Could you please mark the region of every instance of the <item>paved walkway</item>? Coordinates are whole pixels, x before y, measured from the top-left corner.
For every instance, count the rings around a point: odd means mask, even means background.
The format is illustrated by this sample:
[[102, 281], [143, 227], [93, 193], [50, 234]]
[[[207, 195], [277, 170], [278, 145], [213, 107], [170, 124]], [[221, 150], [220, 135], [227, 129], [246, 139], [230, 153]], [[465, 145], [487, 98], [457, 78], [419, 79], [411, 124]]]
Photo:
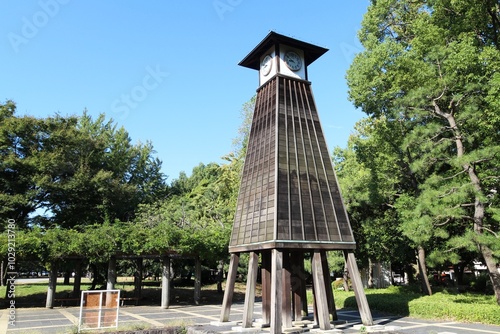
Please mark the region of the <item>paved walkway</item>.
[[[119, 329], [130, 329], [141, 324], [146, 324], [150, 327], [173, 325], [184, 325], [188, 326], [203, 325], [205, 329], [215, 330], [222, 333], [236, 333], [231, 326], [212, 327], [209, 323], [218, 321], [221, 309], [221, 305], [205, 305], [199, 306], [183, 305], [176, 305], [168, 309], [162, 309], [157, 306], [124, 306], [119, 309]], [[8, 310], [1, 311], [0, 324], [0, 333], [17, 334], [53, 334], [76, 333], [80, 310], [80, 307], [57, 307], [53, 309], [37, 308], [22, 308], [16, 309], [15, 327], [8, 324]], [[374, 315], [374, 321], [378, 326], [371, 329], [386, 333], [439, 334], [478, 334], [483, 333], [500, 334], [500, 326], [473, 324], [465, 324], [454, 322], [441, 322], [415, 319], [404, 317], [382, 317]], [[338, 313], [340, 321], [335, 324], [335, 333], [360, 333], [360, 319], [358, 311], [341, 309]], [[232, 304], [230, 321], [242, 321], [243, 304]], [[256, 302], [254, 315], [257, 319], [261, 314], [261, 304]], [[260, 331], [266, 333], [266, 327]]]

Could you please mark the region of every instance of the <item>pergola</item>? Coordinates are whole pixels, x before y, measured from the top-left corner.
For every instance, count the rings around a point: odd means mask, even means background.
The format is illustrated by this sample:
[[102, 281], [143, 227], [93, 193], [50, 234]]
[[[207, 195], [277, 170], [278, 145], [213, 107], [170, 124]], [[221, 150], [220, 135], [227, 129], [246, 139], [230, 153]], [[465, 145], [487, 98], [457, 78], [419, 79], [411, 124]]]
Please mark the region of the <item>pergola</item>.
[[[142, 280], [142, 264], [144, 259], [160, 259], [162, 264], [161, 279], [161, 308], [169, 308], [171, 299], [170, 293], [171, 291], [171, 261], [177, 259], [195, 259], [194, 282], [194, 300], [197, 305], [200, 301], [201, 297], [201, 261], [199, 257], [194, 255], [182, 255], [175, 252], [166, 252], [159, 254], [143, 254], [139, 255], [125, 254], [118, 254], [111, 256], [108, 262], [107, 280], [106, 287], [107, 290], [114, 290], [117, 282], [117, 274], [116, 267], [118, 259], [136, 260], [138, 269], [137, 273], [137, 277], [134, 282], [135, 286], [135, 295], [133, 299], [139, 300], [141, 296]], [[55, 295], [57, 285], [58, 267], [54, 262], [49, 273], [49, 282], [46, 301], [46, 308], [53, 308], [56, 300]], [[73, 297], [65, 299], [79, 300], [81, 277], [81, 263], [86, 258], [77, 256], [71, 256], [64, 258], [67, 260], [76, 260], [76, 269], [74, 285]]]

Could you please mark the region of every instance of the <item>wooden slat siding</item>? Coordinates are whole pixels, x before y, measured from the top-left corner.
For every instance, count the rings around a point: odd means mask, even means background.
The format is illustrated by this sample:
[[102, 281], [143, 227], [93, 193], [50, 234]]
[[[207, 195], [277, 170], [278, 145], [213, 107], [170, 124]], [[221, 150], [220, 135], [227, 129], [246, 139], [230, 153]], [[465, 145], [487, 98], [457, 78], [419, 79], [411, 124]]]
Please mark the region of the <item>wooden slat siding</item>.
[[262, 169], [263, 167], [261, 189], [265, 204], [265, 208], [260, 212], [261, 219], [259, 225], [265, 232], [257, 241], [260, 242], [273, 238], [272, 229], [269, 231], [268, 225], [274, 226], [273, 220], [269, 221], [269, 212], [273, 213], [274, 209], [268, 205], [274, 203], [274, 180], [275, 166], [274, 161], [275, 139], [275, 93], [274, 82], [267, 86], [266, 92], [265, 107], [266, 120], [265, 127], [266, 131], [265, 134], [264, 149], [262, 157]]
[[305, 148], [311, 156], [309, 158], [308, 174], [309, 188], [311, 199], [311, 210], [313, 218], [312, 218], [320, 235], [326, 237], [319, 240], [331, 241], [330, 231], [328, 229], [328, 220], [326, 216], [326, 212], [324, 206], [324, 202], [320, 192], [318, 180], [319, 180], [317, 156], [319, 151], [316, 139], [316, 131], [313, 124], [314, 118], [307, 94], [307, 87], [303, 82], [299, 87], [301, 99], [301, 106], [305, 113], [305, 126], [307, 136], [302, 136], [305, 138], [305, 142], [308, 143], [307, 148]]
[[[259, 250], [277, 247], [297, 249], [355, 249], [355, 241], [340, 193], [338, 184], [312, 94], [310, 82], [278, 75], [259, 88], [252, 123], [230, 245], [230, 252]], [[312, 242], [307, 247], [303, 242]]]
[[274, 117], [275, 111], [274, 100], [275, 94], [274, 83], [270, 83], [263, 87], [257, 97], [255, 110], [250, 131], [253, 140], [249, 140], [246, 159], [240, 189], [230, 245], [259, 242], [265, 240], [272, 240], [272, 230], [274, 223], [273, 215], [274, 209], [274, 177], [275, 169], [274, 162], [275, 124]]
[[[315, 157], [311, 145], [310, 134], [308, 126], [308, 115], [306, 107], [304, 103], [303, 89], [304, 83], [302, 82], [295, 82], [296, 86], [296, 90], [298, 93], [297, 103], [300, 111], [300, 118], [299, 122], [300, 126], [300, 131], [299, 135], [302, 142], [302, 155], [304, 159], [304, 163], [301, 169], [301, 174], [306, 175], [302, 179], [304, 191], [301, 193], [304, 198], [304, 216], [303, 221], [312, 222], [314, 234], [314, 240], [328, 240], [321, 237], [321, 236], [327, 234], [318, 226], [314, 204], [313, 189], [312, 182], [315, 178], [316, 171], [315, 164]], [[309, 238], [305, 238], [305, 240], [309, 240]]]
[[[276, 126], [277, 167], [277, 176], [276, 174], [277, 190], [278, 190], [276, 195], [277, 209], [275, 225], [275, 240], [278, 239], [278, 236], [283, 234], [282, 228], [289, 225], [288, 218], [291, 214], [291, 210], [290, 205], [291, 201], [289, 191], [290, 185], [289, 160], [288, 137], [286, 133], [288, 125], [286, 114], [286, 106], [284, 93], [280, 94], [276, 91], [277, 101], [277, 113], [276, 117], [277, 121]], [[276, 88], [280, 92], [284, 90], [284, 78], [280, 77], [276, 78], [278, 84]], [[285, 131], [282, 128], [284, 125]]]

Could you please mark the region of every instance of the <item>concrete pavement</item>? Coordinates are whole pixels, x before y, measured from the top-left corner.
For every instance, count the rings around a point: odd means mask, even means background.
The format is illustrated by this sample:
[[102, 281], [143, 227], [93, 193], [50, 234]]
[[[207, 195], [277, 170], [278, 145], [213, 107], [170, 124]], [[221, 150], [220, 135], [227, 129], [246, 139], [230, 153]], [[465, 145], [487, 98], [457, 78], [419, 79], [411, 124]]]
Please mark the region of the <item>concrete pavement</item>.
[[[218, 321], [221, 310], [221, 305], [175, 305], [168, 309], [162, 309], [158, 306], [126, 306], [120, 307], [119, 316], [119, 329], [130, 329], [141, 324], [150, 327], [157, 327], [181, 325], [186, 326], [202, 325], [202, 329], [212, 330], [223, 333], [237, 333], [233, 330], [234, 324], [218, 327], [214, 327], [209, 323]], [[57, 307], [53, 309], [37, 308], [17, 308], [15, 316], [15, 326], [9, 325], [8, 320], [9, 310], [3, 310], [0, 319], [0, 333], [15, 334], [55, 334], [76, 333], [80, 311], [80, 307]], [[372, 329], [382, 333], [443, 334], [468, 334], [472, 333], [479, 334], [483, 333], [494, 334], [500, 334], [500, 326], [496, 326], [477, 324], [466, 324], [449, 321], [435, 321], [398, 317], [378, 316], [374, 313], [374, 322], [378, 325]], [[363, 332], [359, 315], [356, 310], [339, 309], [338, 314], [340, 321], [335, 323], [335, 333], [358, 333]], [[230, 321], [241, 322], [243, 311], [243, 304], [232, 304]], [[261, 314], [261, 304], [256, 302], [254, 316], [258, 319]], [[264, 328], [258, 331], [265, 333], [268, 329]]]

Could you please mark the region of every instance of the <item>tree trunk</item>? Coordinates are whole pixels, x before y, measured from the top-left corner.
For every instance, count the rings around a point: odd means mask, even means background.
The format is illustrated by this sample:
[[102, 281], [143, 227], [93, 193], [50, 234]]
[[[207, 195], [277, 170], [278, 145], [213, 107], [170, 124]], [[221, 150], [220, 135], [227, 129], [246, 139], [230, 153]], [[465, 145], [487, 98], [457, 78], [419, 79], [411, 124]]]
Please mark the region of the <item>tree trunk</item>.
[[349, 274], [346, 266], [344, 267], [343, 276], [343, 285], [344, 291], [348, 292], [349, 290], [349, 284], [348, 282], [349, 278]]
[[219, 260], [219, 263], [217, 267], [217, 292], [220, 294], [224, 293], [223, 292], [222, 286], [222, 282], [224, 278], [223, 276], [224, 272], [223, 270], [224, 268], [224, 260]]
[[490, 280], [491, 280], [496, 299], [498, 305], [500, 305], [500, 274], [497, 268], [495, 259], [494, 259], [492, 254], [492, 250], [485, 246], [480, 245], [479, 247], [484, 259], [489, 272]]
[[372, 258], [369, 258], [368, 273], [368, 280], [367, 285], [369, 289], [374, 288], [373, 279], [373, 263], [371, 259]]
[[[480, 235], [484, 232], [483, 227], [485, 203], [480, 199], [484, 197], [480, 179], [476, 173], [474, 166], [467, 162], [462, 165], [463, 170], [468, 174], [470, 181], [474, 188], [476, 194], [474, 204], [474, 224], [473, 229], [476, 234]], [[483, 257], [485, 264], [488, 269], [489, 275], [495, 295], [497, 303], [500, 305], [500, 274], [497, 268], [496, 263], [493, 257], [493, 251], [488, 246], [484, 245], [479, 241], [475, 241], [479, 251]], [[443, 113], [437, 104], [436, 100], [434, 100], [434, 109], [436, 114], [446, 119], [454, 133], [457, 152], [457, 157], [462, 157], [465, 152], [463, 144], [461, 132], [452, 113]]]
[[427, 271], [425, 259], [425, 250], [422, 246], [418, 246], [418, 263], [419, 273], [422, 285], [423, 293], [426, 295], [432, 295], [432, 291], [430, 285], [427, 275]]

